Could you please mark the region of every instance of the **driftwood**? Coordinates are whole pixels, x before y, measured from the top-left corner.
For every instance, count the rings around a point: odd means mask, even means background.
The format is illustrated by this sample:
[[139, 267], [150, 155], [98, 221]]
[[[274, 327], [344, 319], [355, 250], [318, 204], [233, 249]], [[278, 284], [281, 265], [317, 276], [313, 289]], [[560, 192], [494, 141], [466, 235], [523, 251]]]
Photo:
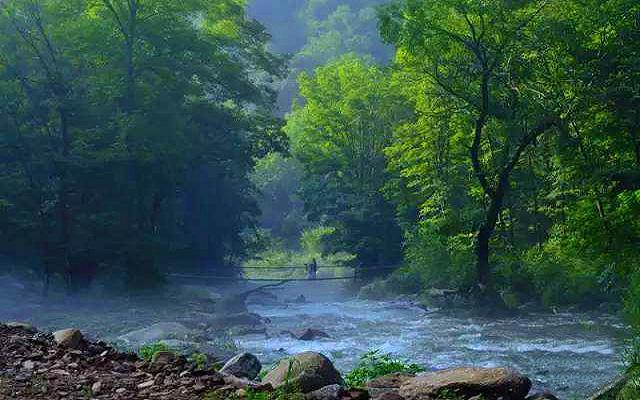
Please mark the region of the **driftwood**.
[[217, 312], [231, 314], [249, 312], [246, 303], [247, 299], [250, 295], [266, 289], [283, 285], [289, 281], [286, 279], [275, 283], [267, 284], [239, 293], [230, 295], [224, 297], [218, 302], [217, 302], [215, 307]]

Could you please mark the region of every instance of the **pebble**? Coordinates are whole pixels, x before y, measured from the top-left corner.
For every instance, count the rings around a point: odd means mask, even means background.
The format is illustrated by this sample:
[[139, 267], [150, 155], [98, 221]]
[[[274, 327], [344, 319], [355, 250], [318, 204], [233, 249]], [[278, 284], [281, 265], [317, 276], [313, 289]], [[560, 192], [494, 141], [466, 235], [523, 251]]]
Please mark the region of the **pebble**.
[[91, 388], [92, 394], [97, 395], [95, 394], [99, 394], [102, 388], [102, 383], [99, 381], [93, 384]]
[[137, 386], [138, 389], [143, 389], [148, 388], [154, 385], [154, 380], [150, 380], [145, 382], [144, 382], [138, 385]]

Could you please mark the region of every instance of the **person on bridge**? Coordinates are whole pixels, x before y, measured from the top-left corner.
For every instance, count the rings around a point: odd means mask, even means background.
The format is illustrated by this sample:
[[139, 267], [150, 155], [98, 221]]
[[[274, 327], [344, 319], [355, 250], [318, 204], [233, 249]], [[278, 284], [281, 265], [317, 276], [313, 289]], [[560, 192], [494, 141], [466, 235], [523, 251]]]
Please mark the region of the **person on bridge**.
[[317, 263], [315, 258], [313, 258], [311, 263], [307, 264], [307, 269], [308, 279], [313, 280], [317, 279]]

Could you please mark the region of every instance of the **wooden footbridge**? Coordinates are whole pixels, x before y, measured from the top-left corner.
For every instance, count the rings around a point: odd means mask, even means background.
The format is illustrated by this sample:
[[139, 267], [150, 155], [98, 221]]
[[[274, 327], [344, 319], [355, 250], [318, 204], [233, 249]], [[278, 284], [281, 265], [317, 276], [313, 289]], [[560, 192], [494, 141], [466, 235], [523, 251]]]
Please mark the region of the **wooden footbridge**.
[[[358, 280], [366, 274], [379, 271], [391, 271], [395, 270], [400, 266], [394, 265], [365, 267], [328, 265], [324, 265], [316, 266], [316, 272], [313, 276], [309, 276], [309, 265], [291, 265], [287, 266], [244, 266], [229, 270], [220, 271], [220, 273], [205, 273], [201, 274], [191, 273], [168, 273], [167, 277], [182, 280], [214, 281], [259, 282], [298, 282], [337, 281]], [[351, 270], [352, 272], [344, 276], [335, 276], [336, 271]], [[274, 273], [286, 273], [286, 276], [278, 277], [268, 276]], [[304, 271], [306, 277], [295, 276], [297, 271]], [[332, 271], [329, 273], [322, 273], [326, 271]], [[233, 271], [235, 274], [228, 274]]]

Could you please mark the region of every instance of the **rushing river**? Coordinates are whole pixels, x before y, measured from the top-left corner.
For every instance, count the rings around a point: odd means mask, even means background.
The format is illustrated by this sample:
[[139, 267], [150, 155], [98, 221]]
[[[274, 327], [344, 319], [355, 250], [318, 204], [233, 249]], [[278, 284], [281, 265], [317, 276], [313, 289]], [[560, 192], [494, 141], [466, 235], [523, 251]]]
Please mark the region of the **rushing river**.
[[347, 299], [337, 302], [323, 300], [322, 290], [311, 294], [307, 288], [304, 293], [311, 302], [284, 306], [252, 305], [250, 310], [270, 319], [270, 331], [275, 332], [310, 327], [322, 329], [331, 337], [304, 343], [281, 333], [265, 339], [264, 335], [253, 335], [240, 338], [240, 346], [254, 353], [267, 362], [275, 361], [283, 355], [308, 350], [319, 351], [329, 356], [341, 370], [346, 371], [353, 367], [360, 355], [369, 350], [376, 349], [418, 363], [428, 369], [438, 369], [464, 365], [487, 366], [513, 366], [531, 377], [537, 389], [547, 388], [564, 398], [582, 398], [616, 376], [621, 367], [622, 338], [624, 327], [617, 318], [604, 315], [570, 314], [540, 314], [500, 319], [491, 319], [455, 316], [437, 312], [429, 312], [404, 302], [374, 301]]
[[[267, 365], [286, 355], [308, 350], [320, 351], [330, 357], [343, 373], [351, 369], [364, 352], [375, 349], [421, 365], [427, 369], [438, 369], [456, 366], [513, 366], [529, 376], [537, 389], [547, 388], [566, 399], [582, 398], [613, 378], [620, 371], [625, 328], [618, 318], [609, 315], [576, 313], [538, 314], [498, 319], [490, 319], [423, 309], [403, 301], [376, 301], [358, 300], [339, 284], [315, 282], [289, 285], [273, 290], [279, 298], [278, 302], [257, 301], [249, 305], [251, 311], [269, 319], [266, 333], [235, 336], [235, 342], [240, 349], [254, 353]], [[166, 292], [148, 299], [113, 299], [96, 301], [90, 298], [43, 302], [29, 290], [0, 280], [0, 320], [19, 320], [31, 322], [43, 329], [58, 329], [73, 326], [80, 328], [91, 337], [112, 340], [126, 333], [160, 322], [185, 321], [185, 315], [198, 310], [199, 303], [193, 301], [189, 291]], [[312, 341], [299, 341], [285, 333], [302, 328], [315, 328], [325, 331], [330, 337]], [[199, 296], [233, 290], [229, 288], [198, 286]], [[306, 296], [307, 303], [282, 303], [300, 295]]]

